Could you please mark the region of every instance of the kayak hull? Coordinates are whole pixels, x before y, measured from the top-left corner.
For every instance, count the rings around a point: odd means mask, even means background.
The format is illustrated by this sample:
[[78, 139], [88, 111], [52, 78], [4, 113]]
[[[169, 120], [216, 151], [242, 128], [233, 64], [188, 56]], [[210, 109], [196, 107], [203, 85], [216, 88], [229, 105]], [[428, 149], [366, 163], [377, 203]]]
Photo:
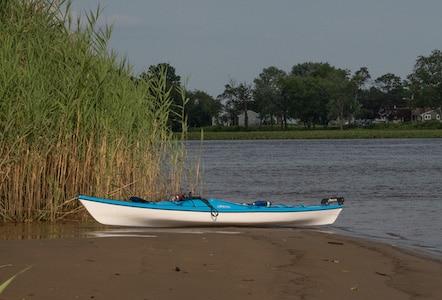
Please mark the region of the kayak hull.
[[245, 205], [214, 199], [194, 199], [182, 201], [169, 201], [138, 203], [78, 195], [79, 200], [97, 222], [107, 225], [141, 227], [188, 227], [227, 226], [296, 226], [294, 227], [329, 225], [334, 223], [342, 210], [342, 205], [294, 206], [279, 205], [275, 206], [263, 206]]

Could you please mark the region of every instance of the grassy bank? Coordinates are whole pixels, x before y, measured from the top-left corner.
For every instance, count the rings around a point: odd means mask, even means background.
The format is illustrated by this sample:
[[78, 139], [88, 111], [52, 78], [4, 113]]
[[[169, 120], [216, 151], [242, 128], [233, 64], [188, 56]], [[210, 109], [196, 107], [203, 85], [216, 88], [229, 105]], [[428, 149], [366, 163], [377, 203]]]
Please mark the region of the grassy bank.
[[[382, 130], [378, 129], [351, 129], [342, 131], [336, 130], [302, 130], [280, 131], [230, 131], [204, 132], [204, 140], [243, 140], [266, 139], [361, 139], [384, 138], [442, 138], [442, 130], [413, 130], [409, 129], [399, 130], [390, 130], [386, 129]], [[201, 138], [201, 132], [189, 132], [187, 139], [192, 140], [197, 140]]]
[[188, 131], [187, 139], [192, 140], [201, 139], [201, 132], [205, 140], [241, 140], [264, 139], [359, 139], [382, 138], [442, 138], [442, 122], [434, 120], [425, 122], [399, 123], [376, 124], [360, 127], [350, 125], [341, 130], [337, 127], [331, 126], [327, 128], [318, 127], [313, 129], [308, 129], [298, 126], [291, 127], [286, 130], [282, 130], [278, 127], [274, 126], [249, 127], [247, 130], [243, 127], [207, 127], [200, 129], [192, 129]]

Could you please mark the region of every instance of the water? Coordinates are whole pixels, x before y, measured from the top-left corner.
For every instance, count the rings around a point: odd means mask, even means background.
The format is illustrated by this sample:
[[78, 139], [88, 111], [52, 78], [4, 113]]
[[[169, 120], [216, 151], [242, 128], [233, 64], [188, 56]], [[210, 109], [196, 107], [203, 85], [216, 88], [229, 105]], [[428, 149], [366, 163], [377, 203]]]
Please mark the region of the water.
[[201, 158], [203, 166], [203, 185], [202, 192], [204, 196], [243, 202], [250, 202], [264, 200], [288, 204], [318, 204], [321, 199], [330, 196], [343, 196], [346, 200], [343, 211], [335, 224], [327, 229], [338, 233], [372, 239], [398, 246], [442, 255], [442, 187], [442, 139], [358, 139], [356, 140], [268, 140], [246, 141], [204, 141], [200, 150], [200, 142], [189, 142], [188, 146], [190, 153], [202, 153]]
[[[342, 196], [346, 199], [343, 212], [332, 226], [320, 227], [325, 230], [347, 235], [371, 239], [401, 247], [421, 251], [442, 257], [442, 187], [442, 139], [362, 139], [360, 140], [268, 140], [246, 141], [204, 141], [201, 148], [200, 141], [188, 141], [188, 148], [191, 155], [200, 156], [203, 167], [203, 183], [202, 192], [204, 196], [242, 202], [250, 202], [263, 200], [287, 204], [317, 205], [323, 197]], [[92, 233], [96, 234], [119, 235], [120, 231], [109, 231], [109, 228], [93, 222], [74, 224], [18, 224], [0, 227], [0, 239], [58, 238], [88, 236]], [[131, 234], [156, 235], [156, 230], [140, 231]]]

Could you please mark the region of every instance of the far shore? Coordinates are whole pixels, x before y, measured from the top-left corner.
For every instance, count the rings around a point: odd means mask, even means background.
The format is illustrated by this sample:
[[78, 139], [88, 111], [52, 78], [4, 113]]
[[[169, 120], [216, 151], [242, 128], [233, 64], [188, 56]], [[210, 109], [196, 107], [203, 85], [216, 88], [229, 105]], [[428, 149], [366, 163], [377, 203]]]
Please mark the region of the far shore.
[[194, 130], [187, 133], [186, 139], [191, 140], [249, 140], [282, 139], [367, 139], [390, 138], [442, 138], [442, 129], [371, 129], [357, 128], [342, 130], [334, 130], [318, 129], [312, 130], [300, 129], [267, 131], [269, 130], [259, 130], [259, 128], [249, 128], [248, 130], [228, 131], [220, 131]]

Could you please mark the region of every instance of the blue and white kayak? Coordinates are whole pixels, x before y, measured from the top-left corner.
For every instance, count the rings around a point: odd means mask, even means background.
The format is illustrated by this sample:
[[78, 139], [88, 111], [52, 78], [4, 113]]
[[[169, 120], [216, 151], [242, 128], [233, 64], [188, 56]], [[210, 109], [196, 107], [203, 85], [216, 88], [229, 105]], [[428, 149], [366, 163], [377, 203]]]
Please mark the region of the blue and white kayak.
[[79, 195], [78, 199], [97, 222], [107, 225], [139, 227], [167, 227], [246, 226], [292, 226], [297, 227], [327, 225], [333, 224], [342, 210], [344, 198], [330, 198], [322, 200], [321, 205], [309, 206], [297, 206], [277, 205], [264, 201], [260, 201], [250, 204], [244, 204], [209, 198], [195, 198], [176, 201], [168, 200], [157, 202], [150, 202], [134, 197], [130, 201], [112, 200], [87, 196]]

